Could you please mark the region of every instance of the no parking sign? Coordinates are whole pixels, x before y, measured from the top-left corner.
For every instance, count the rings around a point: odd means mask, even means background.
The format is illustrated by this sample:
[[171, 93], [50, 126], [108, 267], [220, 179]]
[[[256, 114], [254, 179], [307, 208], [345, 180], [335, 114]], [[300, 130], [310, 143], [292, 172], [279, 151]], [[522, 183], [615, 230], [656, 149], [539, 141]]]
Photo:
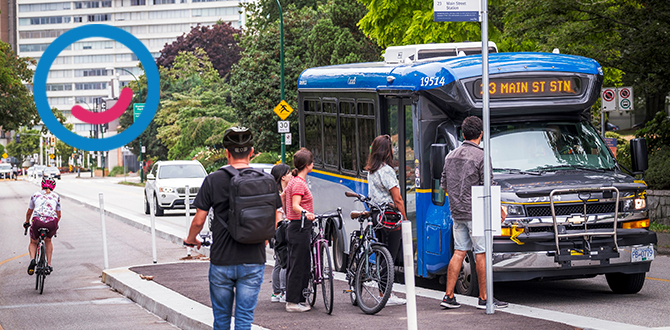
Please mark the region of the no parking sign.
[[628, 111], [634, 109], [633, 104], [633, 91], [632, 87], [620, 87], [622, 88], [618, 88], [619, 100], [618, 104], [619, 106], [619, 110], [624, 110]]
[[601, 93], [602, 103], [602, 111], [608, 111], [623, 110], [627, 111], [634, 110], [633, 101], [633, 87], [621, 87], [617, 88], [611, 87], [613, 88], [604, 88]]
[[604, 88], [601, 95], [602, 99], [602, 111], [612, 111], [616, 110], [617, 104], [616, 99], [617, 93], [616, 88]]

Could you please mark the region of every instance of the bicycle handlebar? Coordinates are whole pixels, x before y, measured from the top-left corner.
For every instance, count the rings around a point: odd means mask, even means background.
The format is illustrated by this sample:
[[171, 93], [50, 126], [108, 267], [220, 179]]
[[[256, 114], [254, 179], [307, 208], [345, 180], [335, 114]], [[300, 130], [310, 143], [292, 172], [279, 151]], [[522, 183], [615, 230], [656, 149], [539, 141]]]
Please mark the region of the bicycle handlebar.
[[[332, 219], [338, 219], [337, 223], [338, 229], [341, 229], [343, 225], [342, 220], [342, 208], [338, 207], [337, 211], [329, 213], [318, 214], [314, 214], [315, 219], [313, 220]], [[301, 228], [305, 227], [304, 226], [304, 221], [306, 217], [306, 211], [303, 210], [301, 216]]]
[[[205, 240], [201, 242], [201, 246], [210, 246], [211, 244], [210, 242]], [[190, 247], [194, 247], [197, 245], [193, 244], [189, 244], [185, 242], [183, 242], [183, 245], [186, 246]]]

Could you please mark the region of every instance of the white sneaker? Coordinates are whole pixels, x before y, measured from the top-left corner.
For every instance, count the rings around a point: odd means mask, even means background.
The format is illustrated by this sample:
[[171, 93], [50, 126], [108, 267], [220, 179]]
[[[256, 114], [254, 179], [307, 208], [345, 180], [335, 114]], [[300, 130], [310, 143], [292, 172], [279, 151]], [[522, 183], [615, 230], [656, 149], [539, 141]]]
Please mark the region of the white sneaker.
[[281, 296], [283, 295], [279, 294], [274, 294], [274, 292], [271, 296], [271, 302], [273, 303], [280, 302], [281, 300]]
[[281, 295], [280, 293], [279, 299], [280, 297], [279, 302], [282, 303], [286, 303], [286, 296], [283, 292]]
[[386, 305], [387, 306], [403, 305], [406, 304], [406, 299], [401, 298], [392, 293], [387, 302]]
[[299, 304], [287, 302], [286, 305], [286, 311], [289, 312], [305, 312], [310, 311], [311, 307], [305, 303], [297, 303]]

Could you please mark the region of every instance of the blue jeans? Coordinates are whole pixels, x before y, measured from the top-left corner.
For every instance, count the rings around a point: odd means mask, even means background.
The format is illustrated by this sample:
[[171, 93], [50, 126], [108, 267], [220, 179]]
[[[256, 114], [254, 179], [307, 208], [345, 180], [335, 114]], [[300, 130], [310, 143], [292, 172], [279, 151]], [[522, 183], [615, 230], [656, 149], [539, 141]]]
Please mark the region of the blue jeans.
[[209, 273], [210, 293], [214, 318], [213, 330], [229, 330], [232, 316], [233, 300], [235, 300], [235, 330], [242, 330], [250, 329], [254, 318], [254, 311], [257, 304], [258, 296], [263, 280], [265, 264], [246, 264], [223, 266], [210, 265]]

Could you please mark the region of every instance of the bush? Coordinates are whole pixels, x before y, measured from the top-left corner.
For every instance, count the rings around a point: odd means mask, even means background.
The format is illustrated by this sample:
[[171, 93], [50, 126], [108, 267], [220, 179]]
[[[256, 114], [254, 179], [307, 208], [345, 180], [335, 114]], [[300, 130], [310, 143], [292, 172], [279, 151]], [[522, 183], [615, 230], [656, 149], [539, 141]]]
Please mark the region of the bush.
[[628, 169], [631, 169], [631, 163], [630, 144], [627, 140], [622, 137], [617, 133], [611, 131], [605, 132], [605, 137], [610, 138], [617, 138], [617, 147], [616, 158], [618, 163]]
[[670, 171], [667, 170], [670, 168], [670, 146], [666, 145], [649, 157], [649, 168], [645, 174], [645, 179], [650, 189], [670, 189]]
[[658, 151], [664, 146], [670, 145], [670, 119], [664, 111], [660, 111], [655, 115], [654, 119], [646, 123], [644, 127], [636, 132], [636, 137], [645, 137], [648, 148], [649, 154], [652, 155]]
[[272, 152], [265, 152], [259, 154], [250, 160], [250, 163], [262, 163], [273, 164], [277, 163], [280, 159], [281, 157], [278, 153]]
[[108, 175], [111, 177], [119, 175], [123, 175], [124, 173], [124, 167], [122, 166], [115, 166], [109, 173]]

